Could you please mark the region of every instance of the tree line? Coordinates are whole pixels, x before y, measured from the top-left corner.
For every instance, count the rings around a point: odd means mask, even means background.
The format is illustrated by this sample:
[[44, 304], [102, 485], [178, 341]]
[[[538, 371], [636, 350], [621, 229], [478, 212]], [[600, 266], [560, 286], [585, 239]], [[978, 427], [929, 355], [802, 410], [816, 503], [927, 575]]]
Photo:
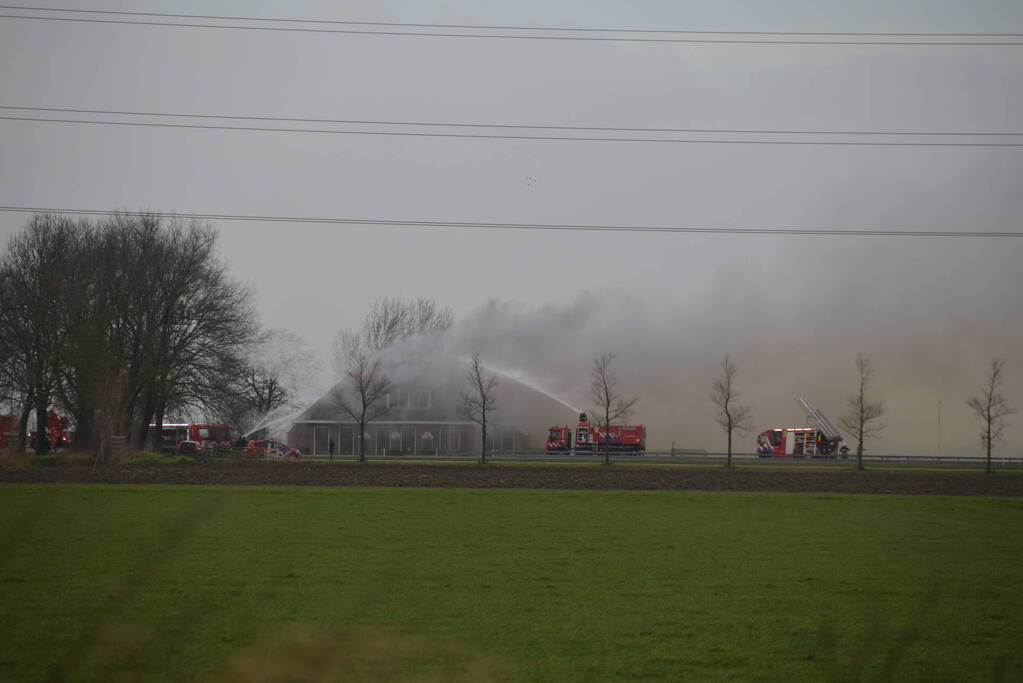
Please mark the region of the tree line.
[[289, 399], [278, 370], [259, 360], [271, 334], [260, 331], [250, 289], [233, 279], [217, 250], [218, 234], [208, 223], [141, 213], [126, 213], [92, 221], [51, 214], [34, 215], [8, 242], [0, 260], [0, 400], [17, 415], [19, 435], [14, 447], [23, 450], [31, 414], [35, 414], [35, 452], [47, 452], [46, 417], [52, 407], [70, 416], [75, 424], [74, 446], [106, 455], [113, 435], [126, 436], [136, 449], [157, 449], [162, 424], [168, 416], [200, 415], [239, 419], [255, 411], [271, 409]]
[[[874, 397], [871, 390], [874, 368], [871, 359], [861, 352], [855, 358], [856, 380], [855, 391], [846, 398], [846, 412], [841, 415], [840, 422], [844, 431], [856, 444], [856, 468], [862, 470], [866, 442], [878, 436], [885, 426], [882, 421], [885, 410], [883, 402]], [[1004, 381], [1006, 359], [995, 357], [990, 363], [979, 394], [968, 398], [964, 401], [981, 424], [980, 440], [985, 453], [986, 472], [993, 472], [992, 453], [995, 444], [1003, 439], [1005, 429], [1009, 425], [1008, 418], [1016, 412], [1001, 392]], [[738, 368], [727, 353], [721, 364], [719, 373], [713, 380], [710, 399], [715, 409], [717, 422], [727, 436], [727, 456], [726, 467], [732, 467], [732, 441], [734, 433], [747, 433], [751, 430], [752, 414], [750, 406], [738, 404], [739, 391], [736, 384]]]
[[[386, 397], [395, 389], [377, 354], [397, 341], [414, 335], [443, 332], [453, 325], [453, 314], [449, 308], [439, 308], [434, 301], [426, 299], [407, 301], [384, 297], [374, 302], [359, 328], [341, 331], [335, 340], [335, 368], [342, 380], [332, 390], [332, 399], [339, 412], [351, 419], [359, 430], [359, 462], [365, 462], [365, 437], [367, 425], [386, 416], [391, 411]], [[861, 352], [854, 357], [855, 389], [846, 399], [846, 410], [838, 419], [843, 431], [855, 445], [856, 467], [862, 471], [865, 444], [879, 435], [883, 429], [884, 404], [872, 394], [874, 367], [870, 358]], [[732, 467], [733, 439], [736, 433], [748, 433], [752, 428], [752, 408], [739, 402], [738, 367], [730, 355], [726, 353], [712, 382], [710, 398], [716, 420], [726, 437], [726, 467]], [[992, 360], [980, 394], [965, 401], [982, 424], [981, 441], [985, 451], [988, 472], [992, 469], [991, 455], [993, 447], [1003, 436], [1008, 417], [1014, 413], [1001, 391], [1004, 375], [1005, 359]], [[617, 354], [606, 352], [592, 359], [590, 373], [590, 388], [598, 429], [627, 421], [638, 399], [623, 394], [613, 365]], [[498, 378], [491, 373], [486, 373], [479, 350], [472, 355], [466, 381], [469, 388], [458, 395], [458, 412], [464, 418], [477, 424], [481, 431], [480, 463], [487, 463], [486, 436], [497, 406]], [[610, 445], [605, 443], [597, 445], [606, 465], [611, 463]]]
[[[156, 450], [165, 418], [200, 414], [237, 428], [295, 400], [301, 382], [316, 362], [303, 341], [287, 331], [260, 329], [249, 288], [234, 280], [217, 252], [218, 232], [205, 222], [144, 213], [122, 213], [94, 221], [53, 214], [35, 215], [8, 243], [0, 258], [0, 405], [17, 413], [19, 434], [14, 447], [23, 450], [32, 414], [36, 417], [34, 447], [39, 454], [48, 451], [47, 416], [52, 406], [71, 416], [76, 426], [74, 447], [108, 452], [113, 435], [125, 435], [137, 449]], [[427, 299], [408, 301], [386, 298], [374, 302], [359, 329], [341, 331], [335, 341], [335, 369], [342, 380], [331, 393], [337, 409], [356, 423], [363, 437], [368, 423], [387, 415], [391, 382], [379, 360], [379, 352], [402, 338], [445, 331], [453, 325], [453, 312]], [[880, 433], [884, 406], [869, 394], [874, 365], [861, 353], [855, 359], [857, 385], [839, 422], [856, 443], [857, 466], [861, 469], [865, 442]], [[993, 359], [980, 394], [966, 401], [982, 424], [981, 438], [990, 470], [992, 446], [1001, 439], [1013, 409], [1002, 394], [1005, 359]], [[738, 403], [737, 365], [726, 355], [712, 384], [711, 401], [727, 441], [728, 463], [731, 467], [733, 433], [750, 431], [751, 407]], [[622, 395], [612, 365], [615, 355], [607, 352], [592, 360], [591, 389], [600, 428], [626, 419], [638, 399]], [[459, 413], [482, 428], [481, 462], [486, 462], [486, 432], [497, 403], [497, 378], [485, 373], [478, 350], [466, 379], [470, 389], [459, 396]], [[365, 445], [360, 437], [359, 458], [365, 462]]]

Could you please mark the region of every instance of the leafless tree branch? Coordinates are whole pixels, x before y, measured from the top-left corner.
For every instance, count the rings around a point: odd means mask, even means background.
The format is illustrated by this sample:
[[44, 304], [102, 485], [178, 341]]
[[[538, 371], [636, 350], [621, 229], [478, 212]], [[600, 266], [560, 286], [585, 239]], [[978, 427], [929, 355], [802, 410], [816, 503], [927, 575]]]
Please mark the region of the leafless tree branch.
[[332, 397], [337, 408], [355, 422], [359, 430], [359, 462], [366, 463], [365, 446], [366, 428], [368, 424], [386, 415], [391, 408], [386, 398], [392, 389], [392, 383], [380, 366], [380, 362], [370, 350], [354, 343], [354, 337], [349, 337], [349, 343], [346, 348], [347, 353], [346, 366], [342, 379], [332, 391]]
[[486, 377], [483, 371], [479, 351], [472, 355], [471, 368], [467, 376], [471, 391], [461, 393], [459, 411], [462, 416], [481, 426], [481, 453], [480, 464], [486, 464], [486, 444], [489, 416], [497, 407], [495, 392], [499, 379], [494, 375]]
[[980, 437], [986, 453], [986, 469], [989, 473], [993, 470], [991, 457], [993, 444], [1001, 440], [1009, 423], [1007, 418], [1016, 412], [1008, 403], [1001, 391], [1004, 378], [1005, 359], [996, 358], [991, 361], [990, 367], [980, 394], [967, 400], [967, 405], [972, 409], [982, 425]]
[[858, 392], [847, 397], [847, 411], [840, 419], [840, 423], [845, 430], [857, 443], [857, 468], [863, 470], [863, 464], [864, 442], [868, 439], [876, 437], [885, 426], [880, 420], [885, 411], [882, 403], [868, 400], [867, 393], [873, 371], [872, 362], [862, 353], [858, 353], [855, 360], [858, 377]]
[[[603, 420], [598, 426], [598, 434], [600, 426], [609, 427], [615, 422], [626, 419], [639, 398], [628, 398], [622, 395], [618, 387], [619, 382], [616, 374], [611, 367], [616, 355], [607, 351], [594, 359], [591, 368], [591, 395], [598, 409], [597, 416], [602, 416]], [[605, 440], [603, 447], [605, 464], [610, 466], [610, 444]]]
[[449, 307], [440, 308], [433, 300], [421, 298], [410, 301], [404, 301], [398, 298], [384, 297], [373, 302], [363, 322], [360, 332], [361, 341], [370, 351], [380, 351], [400, 339], [415, 335], [439, 332], [450, 328], [453, 321], [453, 313]]
[[726, 467], [732, 467], [732, 444], [734, 432], [746, 433], [751, 429], [752, 417], [751, 407], [736, 403], [740, 393], [736, 387], [737, 366], [732, 361], [728, 353], [722, 361], [720, 373], [713, 379], [711, 401], [717, 410], [716, 419], [719, 425], [727, 436], [727, 456]]
[[217, 234], [209, 225], [142, 214], [117, 214], [96, 224], [50, 215], [36, 215], [10, 243], [0, 262], [0, 286], [5, 304], [0, 309], [0, 346], [13, 363], [4, 363], [0, 376], [17, 380], [16, 392], [25, 399], [21, 428], [32, 410], [40, 421], [37, 432], [45, 436], [44, 420], [51, 405], [71, 414], [76, 426], [76, 446], [93, 448], [101, 430], [133, 435], [138, 446], [151, 446], [149, 424], [161, 424], [165, 412], [200, 407], [209, 411], [222, 404], [239, 371], [246, 346], [255, 335], [250, 292], [227, 277], [226, 266], [216, 255]]

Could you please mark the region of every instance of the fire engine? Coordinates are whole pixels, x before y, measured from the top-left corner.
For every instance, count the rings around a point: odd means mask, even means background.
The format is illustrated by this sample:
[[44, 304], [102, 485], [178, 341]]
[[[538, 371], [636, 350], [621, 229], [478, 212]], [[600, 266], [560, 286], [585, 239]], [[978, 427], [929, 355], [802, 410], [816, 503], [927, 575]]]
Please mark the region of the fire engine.
[[14, 415], [0, 415], [0, 450], [7, 448], [9, 439], [16, 441], [18, 429], [18, 417]]
[[60, 415], [54, 410], [51, 409], [47, 416], [47, 434], [52, 448], [70, 445], [69, 431], [69, 427], [67, 418]]
[[757, 452], [760, 457], [836, 457], [842, 438], [841, 434], [824, 415], [804, 398], [796, 397], [796, 401], [801, 405], [807, 414], [807, 421], [814, 423], [814, 427], [778, 428], [766, 430], [759, 434]]
[[[585, 413], [581, 413], [576, 430], [574, 449], [580, 451], [590, 451], [609, 447], [611, 451], [626, 452], [641, 452], [645, 450], [646, 430], [644, 425], [619, 425], [601, 426], [590, 424]], [[555, 426], [550, 428], [546, 446], [548, 452], [573, 451], [573, 434], [571, 429], [567, 426]]]
[[[231, 442], [229, 428], [225, 425], [219, 424], [163, 423], [162, 428], [162, 451], [174, 452], [181, 441], [195, 441], [200, 449], [205, 446]], [[150, 429], [155, 429], [155, 425], [150, 425]]]
[[[64, 417], [57, 413], [54, 409], [50, 409], [46, 418], [46, 436], [50, 449], [55, 449], [59, 447], [67, 446], [71, 444], [68, 420]], [[34, 447], [36, 443], [37, 432], [31, 430], [28, 435], [28, 442]], [[16, 425], [11, 431], [17, 431]]]

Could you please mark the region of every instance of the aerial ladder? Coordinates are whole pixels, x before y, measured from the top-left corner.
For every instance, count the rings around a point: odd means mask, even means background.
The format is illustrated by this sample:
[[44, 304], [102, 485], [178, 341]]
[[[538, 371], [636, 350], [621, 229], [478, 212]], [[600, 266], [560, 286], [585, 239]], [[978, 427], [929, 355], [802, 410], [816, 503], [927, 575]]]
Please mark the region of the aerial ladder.
[[822, 412], [810, 403], [807, 399], [795, 396], [795, 400], [799, 403], [806, 413], [808, 423], [812, 423], [822, 436], [819, 450], [817, 439], [812, 439], [805, 435], [803, 454], [811, 455], [821, 454], [828, 455], [834, 454], [838, 448], [838, 444], [843, 440], [839, 431]]

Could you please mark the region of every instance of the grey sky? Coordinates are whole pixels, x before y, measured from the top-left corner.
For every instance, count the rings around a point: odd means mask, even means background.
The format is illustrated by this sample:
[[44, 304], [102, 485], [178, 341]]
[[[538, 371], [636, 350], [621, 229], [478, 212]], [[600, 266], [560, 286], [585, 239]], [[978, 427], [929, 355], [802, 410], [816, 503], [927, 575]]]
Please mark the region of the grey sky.
[[[537, 312], [549, 303], [571, 312], [599, 291], [635, 306], [608, 310], [623, 358], [632, 350], [663, 365], [698, 348], [680, 379], [687, 390], [649, 390], [657, 372], [634, 366], [638, 393], [656, 394], [638, 413], [660, 400], [698, 411], [709, 383], [698, 371], [731, 347], [748, 374], [757, 426], [802, 422], [797, 407], [770, 400], [804, 392], [836, 413], [851, 376], [851, 354], [861, 349], [892, 375], [888, 404], [909, 428], [892, 427], [884, 447], [924, 452], [934, 444], [928, 419], [940, 394], [959, 416], [961, 448], [976, 441], [962, 402], [992, 354], [1006, 355], [1015, 404], [1023, 407], [1018, 264], [1023, 240], [847, 239], [529, 232], [225, 223], [218, 225], [234, 273], [254, 286], [265, 326], [291, 328], [324, 354], [336, 330], [358, 322], [370, 300], [381, 295], [431, 296], [466, 318], [495, 297]], [[1023, 118], [1023, 47], [889, 47], [665, 45], [349, 36], [71, 24], [0, 19], [0, 104], [221, 114], [460, 122], [669, 127], [889, 130], [1020, 131]], [[1022, 149], [868, 148], [504, 141], [154, 129], [0, 121], [0, 204], [376, 218], [757, 227], [776, 226], [1020, 230]], [[1023, 32], [1023, 3], [1013, 1], [587, 2], [107, 2], [89, 1], [82, 8], [385, 21], [678, 29], [951, 32]], [[585, 379], [585, 356], [574, 367], [553, 336], [554, 351], [503, 352], [566, 391]], [[684, 427], [686, 410], [654, 417], [660, 430], [709, 448], [714, 434]], [[844, 332], [840, 341], [815, 327], [810, 345], [796, 316], [766, 316], [768, 310], [806, 310]], [[25, 215], [0, 214], [0, 239], [24, 225]]]

